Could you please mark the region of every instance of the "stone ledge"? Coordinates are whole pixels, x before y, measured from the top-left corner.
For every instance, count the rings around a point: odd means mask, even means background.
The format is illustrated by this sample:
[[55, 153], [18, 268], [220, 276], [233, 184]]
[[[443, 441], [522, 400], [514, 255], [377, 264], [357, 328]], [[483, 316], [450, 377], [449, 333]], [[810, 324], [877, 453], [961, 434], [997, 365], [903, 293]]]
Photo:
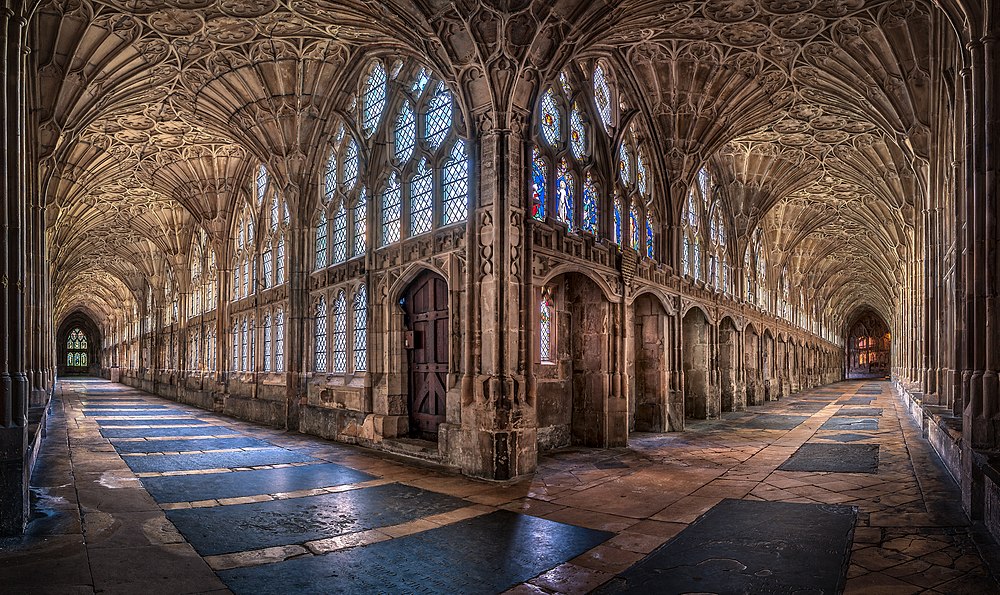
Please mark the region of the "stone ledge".
[[951, 477], [961, 486], [962, 472], [962, 419], [953, 415], [949, 408], [922, 404], [923, 393], [911, 391], [894, 381], [893, 386], [898, 397], [913, 419], [922, 428], [922, 433], [944, 464]]

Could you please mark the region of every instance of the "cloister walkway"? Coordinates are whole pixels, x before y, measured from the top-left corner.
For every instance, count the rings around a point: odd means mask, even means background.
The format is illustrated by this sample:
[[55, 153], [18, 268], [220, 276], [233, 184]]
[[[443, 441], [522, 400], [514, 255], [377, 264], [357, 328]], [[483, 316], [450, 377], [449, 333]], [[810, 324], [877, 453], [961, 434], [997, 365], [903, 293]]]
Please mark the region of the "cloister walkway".
[[983, 559], [994, 557], [995, 547], [972, 528], [959, 507], [959, 491], [885, 381], [847, 381], [807, 391], [720, 420], [691, 422], [683, 433], [632, 435], [630, 449], [564, 449], [543, 457], [536, 476], [507, 486], [485, 483], [363, 449], [240, 422], [98, 379], [65, 379], [53, 404], [32, 490], [37, 512], [25, 537], [0, 541], [0, 588], [5, 593], [164, 593], [505, 592], [527, 593], [728, 591], [787, 592], [803, 589], [829, 593], [988, 593], [1000, 590]]

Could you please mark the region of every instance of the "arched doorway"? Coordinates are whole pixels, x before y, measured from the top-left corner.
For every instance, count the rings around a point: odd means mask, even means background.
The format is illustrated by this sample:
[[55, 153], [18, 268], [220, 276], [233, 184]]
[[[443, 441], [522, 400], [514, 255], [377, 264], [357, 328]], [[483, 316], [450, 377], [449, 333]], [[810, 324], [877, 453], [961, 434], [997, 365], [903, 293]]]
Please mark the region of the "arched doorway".
[[611, 306], [600, 287], [585, 274], [567, 273], [556, 277], [540, 288], [539, 353], [535, 366], [539, 446], [542, 450], [571, 445], [605, 447], [624, 444], [627, 439], [627, 411], [623, 400], [620, 411], [611, 411], [611, 344], [610, 340]]
[[721, 412], [729, 412], [741, 410], [746, 407], [737, 392], [738, 342], [738, 331], [732, 318], [726, 316], [719, 325], [719, 346], [718, 361], [721, 397]]
[[763, 386], [760, 363], [760, 345], [758, 333], [752, 325], [748, 325], [744, 332], [744, 374], [747, 405], [759, 405], [763, 403]]
[[663, 432], [668, 430], [668, 409], [666, 333], [667, 313], [659, 300], [647, 293], [640, 296], [634, 302], [633, 309], [635, 369], [632, 411], [634, 411], [633, 429], [637, 431]]
[[685, 417], [692, 419], [706, 419], [718, 415], [718, 407], [710, 404], [710, 327], [706, 315], [696, 307], [690, 309], [682, 320], [683, 344], [683, 357], [685, 404]]
[[56, 338], [56, 346], [58, 369], [58, 376], [89, 375], [97, 375], [99, 371], [99, 352], [101, 341], [101, 335], [97, 327], [86, 314], [76, 311], [67, 316], [61, 323]]
[[769, 329], [764, 329], [761, 345], [761, 359], [760, 376], [762, 380], [763, 398], [764, 401], [770, 401], [776, 399], [777, 392], [774, 388], [775, 380], [774, 368], [775, 352], [775, 342], [772, 334]]
[[866, 310], [855, 317], [852, 324], [848, 326], [846, 345], [846, 378], [850, 379], [863, 378], [877, 378], [887, 376], [889, 372], [891, 360], [891, 336], [888, 325], [879, 314], [871, 310]]
[[449, 320], [447, 284], [443, 278], [429, 271], [421, 274], [408, 286], [400, 301], [404, 314], [404, 333], [403, 338], [408, 374], [408, 392], [407, 399], [409, 422], [409, 436], [416, 438], [437, 441], [439, 425], [446, 421], [449, 359]]

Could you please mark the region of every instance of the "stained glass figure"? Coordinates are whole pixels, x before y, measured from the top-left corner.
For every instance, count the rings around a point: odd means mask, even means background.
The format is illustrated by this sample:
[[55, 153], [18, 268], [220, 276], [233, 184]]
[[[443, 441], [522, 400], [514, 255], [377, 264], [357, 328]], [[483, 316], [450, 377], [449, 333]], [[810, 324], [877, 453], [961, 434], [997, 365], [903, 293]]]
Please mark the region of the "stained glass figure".
[[593, 181], [592, 175], [589, 171], [586, 176], [583, 188], [582, 230], [597, 235], [598, 233], [598, 194], [597, 189]]
[[632, 249], [641, 254], [641, 240], [642, 236], [641, 232], [640, 223], [642, 219], [637, 205], [633, 204], [630, 210], [630, 236]]
[[614, 235], [613, 241], [620, 246], [623, 241], [622, 235], [623, 235], [622, 207], [621, 198], [617, 191], [615, 191], [613, 202]]
[[532, 156], [532, 209], [531, 216], [536, 219], [541, 220], [545, 220], [546, 214], [547, 168], [544, 160], [540, 154], [538, 148], [534, 146]]
[[655, 258], [655, 234], [652, 214], [649, 212], [647, 206], [647, 214], [645, 223], [646, 245], [646, 256], [651, 259]]
[[559, 220], [567, 224], [570, 230], [573, 230], [574, 210], [574, 178], [565, 158], [561, 160], [557, 171], [556, 188], [556, 206], [557, 210], [556, 215]]

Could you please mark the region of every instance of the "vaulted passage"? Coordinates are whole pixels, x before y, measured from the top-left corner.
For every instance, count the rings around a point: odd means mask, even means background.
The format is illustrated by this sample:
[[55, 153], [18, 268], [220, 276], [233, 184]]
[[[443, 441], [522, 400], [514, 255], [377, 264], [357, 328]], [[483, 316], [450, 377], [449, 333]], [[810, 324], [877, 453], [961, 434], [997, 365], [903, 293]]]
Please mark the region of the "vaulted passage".
[[[651, 441], [683, 449], [690, 433], [724, 434], [741, 418], [761, 431], [798, 433], [825, 406], [804, 397], [841, 380], [872, 381], [884, 402], [915, 418], [958, 485], [961, 510], [1000, 537], [1000, 522], [990, 512], [1000, 500], [1000, 344], [997, 315], [996, 109], [999, 10], [974, 0], [678, 0], [449, 2], [354, 0], [12, 0], [0, 17], [0, 156], [0, 313], [0, 536], [30, 533], [32, 477], [45, 453], [43, 432], [63, 383], [82, 376], [105, 379], [143, 395], [283, 432], [406, 457], [488, 482], [527, 482], [570, 452], [612, 468]], [[822, 423], [845, 430], [841, 450], [810, 445], [788, 462], [788, 473], [854, 473], [803, 467], [843, 462], [864, 468], [882, 437], [851, 442], [872, 423], [833, 416]], [[651, 488], [684, 499], [670, 485], [684, 469], [664, 464]], [[633, 586], [665, 570], [652, 562], [624, 581]], [[705, 517], [706, 532], [679, 542], [709, 544], [714, 517]], [[876, 512], [860, 507], [854, 525], [861, 532]], [[740, 503], [722, 508], [729, 515], [755, 514]], [[585, 590], [574, 585], [543, 585], [548, 591]], [[833, 537], [802, 548], [845, 545]]]

